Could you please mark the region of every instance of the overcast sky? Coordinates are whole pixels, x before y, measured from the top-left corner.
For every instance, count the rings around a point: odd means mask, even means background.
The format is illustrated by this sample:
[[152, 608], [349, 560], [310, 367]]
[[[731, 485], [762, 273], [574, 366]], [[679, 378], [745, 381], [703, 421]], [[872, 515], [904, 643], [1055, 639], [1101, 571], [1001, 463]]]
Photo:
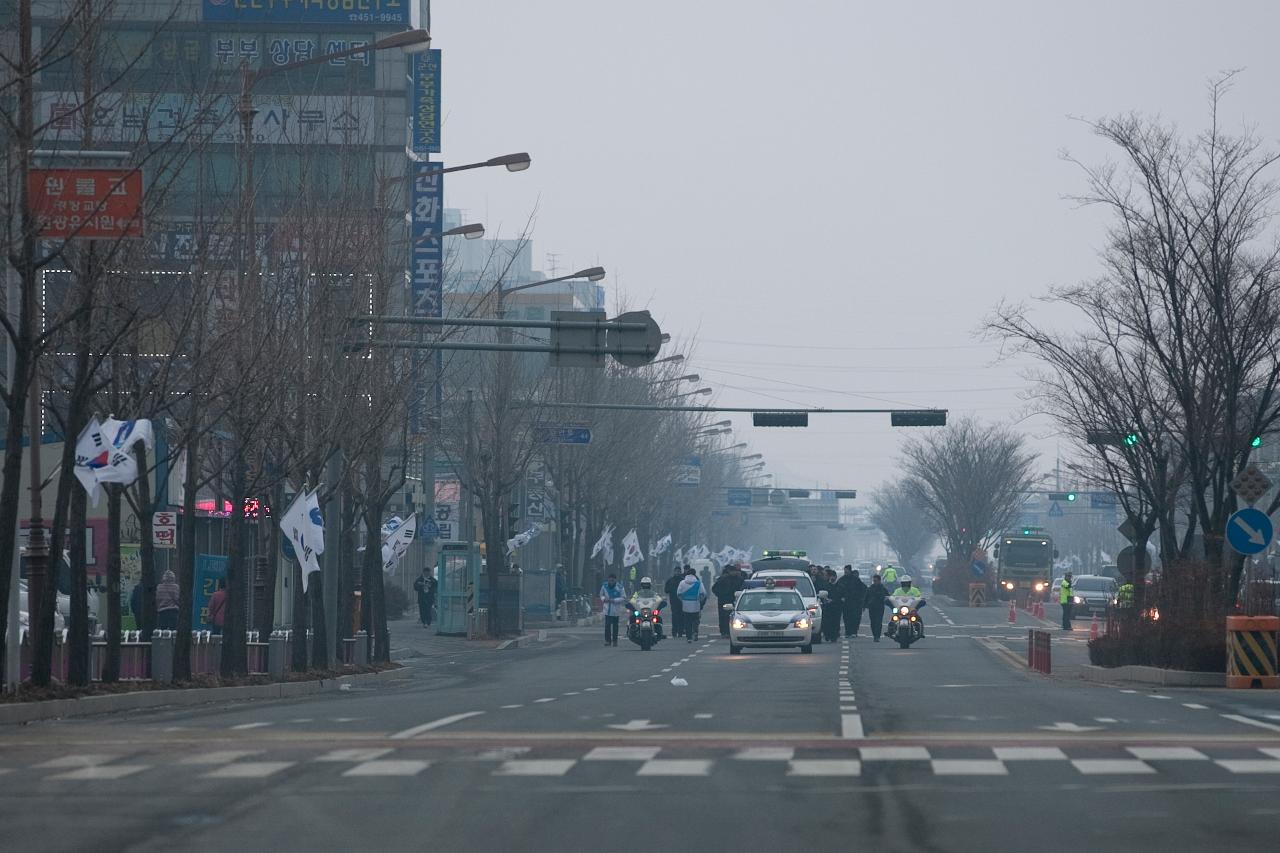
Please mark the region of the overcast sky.
[[[648, 307], [673, 338], [696, 341], [695, 367], [725, 405], [860, 407], [931, 405], [1011, 423], [1026, 415], [1019, 366], [996, 362], [997, 347], [974, 339], [983, 318], [1001, 298], [1032, 299], [1051, 285], [1095, 276], [1103, 219], [1063, 198], [1084, 188], [1079, 168], [1062, 161], [1063, 150], [1092, 163], [1110, 156], [1079, 121], [1134, 110], [1166, 117], [1192, 133], [1205, 126], [1207, 79], [1226, 69], [1244, 69], [1226, 105], [1224, 120], [1276, 140], [1280, 3], [1154, 0], [909, 2], [708, 0], [433, 0], [433, 45], [444, 50], [444, 160], [459, 163], [524, 149], [533, 154], [533, 169], [519, 174], [468, 172], [448, 180], [446, 202], [509, 237], [537, 210], [533, 256], [545, 268], [552, 252], [562, 273], [599, 262], [631, 307]], [[870, 489], [893, 475], [903, 430], [890, 430], [887, 415], [814, 416], [807, 430], [754, 429], [748, 416], [735, 416], [736, 436], [764, 454], [780, 485]], [[1051, 469], [1058, 443], [1046, 420], [1037, 416], [1018, 423]]]

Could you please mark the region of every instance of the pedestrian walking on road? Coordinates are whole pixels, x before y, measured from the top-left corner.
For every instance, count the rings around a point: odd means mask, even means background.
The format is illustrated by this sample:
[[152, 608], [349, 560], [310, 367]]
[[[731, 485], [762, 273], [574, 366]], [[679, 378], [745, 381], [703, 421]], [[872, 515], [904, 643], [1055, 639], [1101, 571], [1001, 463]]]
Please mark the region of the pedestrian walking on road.
[[684, 623], [683, 612], [678, 595], [678, 589], [688, 567], [677, 564], [673, 568], [673, 573], [664, 585], [664, 592], [668, 599], [671, 616], [672, 637], [684, 636]]
[[874, 642], [879, 642], [881, 637], [886, 599], [889, 594], [889, 590], [883, 583], [880, 575], [876, 574], [865, 592], [865, 604], [868, 615], [869, 626], [873, 637]]
[[717, 600], [719, 621], [719, 630], [722, 637], [729, 637], [730, 612], [723, 609], [725, 604], [735, 604], [737, 594], [743, 587], [744, 581], [740, 571], [736, 565], [729, 565], [724, 571], [712, 587], [712, 591], [715, 595]]
[[844, 567], [845, 575], [836, 583], [840, 590], [845, 637], [857, 637], [859, 630], [863, 612], [866, 606], [867, 586], [861, 579], [857, 570], [853, 569], [849, 564]]
[[606, 582], [601, 588], [599, 593], [605, 620], [604, 634], [606, 646], [618, 646], [619, 620], [626, 606], [626, 594], [624, 586], [618, 582], [617, 575], [610, 573]]
[[421, 574], [414, 582], [414, 589], [416, 593], [421, 625], [425, 628], [431, 623], [431, 593], [433, 581], [428, 567], [424, 566]]
[[707, 594], [695, 571], [690, 567], [686, 567], [684, 579], [680, 583], [677, 590], [684, 616], [684, 625], [686, 640], [690, 644], [697, 640], [699, 635], [700, 613], [707, 599]]
[[179, 599], [180, 588], [177, 582], [175, 573], [171, 570], [167, 570], [163, 573], [161, 582], [156, 589], [155, 600], [157, 612], [157, 627], [166, 630], [176, 630], [178, 625]]
[[1072, 617], [1073, 601], [1074, 591], [1072, 583], [1073, 576], [1071, 572], [1067, 572], [1062, 579], [1060, 587], [1060, 603], [1062, 611], [1062, 630], [1067, 631], [1073, 630], [1071, 621]]
[[841, 591], [838, 586], [834, 571], [826, 570], [822, 577], [823, 585], [817, 588], [819, 592], [826, 591], [828, 595], [826, 601], [821, 601], [822, 623], [822, 634], [824, 641], [833, 642], [839, 637], [839, 631], [841, 608]]

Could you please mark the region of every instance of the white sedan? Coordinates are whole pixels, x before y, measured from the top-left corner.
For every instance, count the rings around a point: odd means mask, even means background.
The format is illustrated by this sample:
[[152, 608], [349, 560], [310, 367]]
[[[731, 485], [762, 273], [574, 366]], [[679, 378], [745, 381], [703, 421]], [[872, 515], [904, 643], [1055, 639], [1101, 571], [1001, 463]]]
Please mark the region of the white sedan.
[[798, 648], [804, 653], [812, 653], [812, 618], [801, 595], [793, 589], [783, 588], [746, 589], [738, 595], [735, 605], [726, 604], [723, 608], [731, 610], [730, 627], [730, 654], [740, 654], [744, 646]]

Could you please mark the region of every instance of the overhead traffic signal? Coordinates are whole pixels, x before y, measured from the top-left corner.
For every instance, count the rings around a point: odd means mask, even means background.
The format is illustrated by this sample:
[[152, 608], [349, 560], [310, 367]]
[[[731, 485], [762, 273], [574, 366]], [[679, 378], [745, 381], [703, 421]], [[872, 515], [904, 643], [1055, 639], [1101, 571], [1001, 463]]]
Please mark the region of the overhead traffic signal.
[[1124, 435], [1123, 442], [1125, 446], [1135, 446], [1139, 441], [1139, 437], [1137, 433], [1131, 432]]
[[808, 412], [752, 412], [753, 425], [759, 427], [808, 427]]
[[896, 427], [935, 426], [946, 426], [947, 410], [904, 410], [904, 411], [891, 411], [891, 426]]
[[1253, 448], [1259, 448], [1262, 444], [1262, 436], [1256, 436], [1251, 439], [1250, 446]]
[[1073, 502], [1077, 500], [1078, 495], [1074, 492], [1053, 492], [1048, 494], [1050, 501], [1062, 501]]

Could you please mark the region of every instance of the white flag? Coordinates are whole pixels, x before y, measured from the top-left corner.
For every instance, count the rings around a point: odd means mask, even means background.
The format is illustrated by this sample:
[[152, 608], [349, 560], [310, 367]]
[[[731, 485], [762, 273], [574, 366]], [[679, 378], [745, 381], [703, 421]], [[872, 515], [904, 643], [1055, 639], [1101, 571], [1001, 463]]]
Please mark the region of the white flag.
[[667, 551], [671, 546], [673, 541], [671, 534], [667, 534], [660, 539], [655, 544], [651, 545], [650, 556], [659, 556]]
[[614, 527], [611, 525], [606, 525], [602, 532], [600, 537], [595, 544], [591, 553], [591, 559], [599, 555], [603, 555], [605, 565], [612, 564], [614, 555], [613, 546], [613, 533]]
[[323, 520], [318, 503], [317, 492], [313, 491], [309, 493], [304, 490], [298, 493], [280, 520], [281, 530], [289, 539], [301, 568], [303, 593], [307, 591], [310, 573], [321, 571], [317, 555], [324, 551]]
[[390, 520], [383, 528], [382, 556], [384, 573], [393, 574], [397, 566], [407, 552], [414, 539], [416, 531], [416, 513], [410, 515], [408, 519], [401, 521], [398, 516]]
[[673, 563], [676, 565], [681, 565], [684, 561], [684, 556], [683, 549], [677, 548], [673, 554]]
[[109, 418], [101, 422], [93, 416], [77, 440], [74, 472], [86, 490], [93, 505], [96, 506], [101, 492], [100, 483], [132, 484], [138, 477], [137, 461], [132, 452], [132, 446], [141, 440], [149, 450], [155, 445], [151, 421], [146, 419], [125, 421]]
[[645, 558], [640, 546], [636, 530], [634, 528], [622, 539], [622, 545], [624, 550], [623, 559], [623, 567], [629, 567], [638, 564]]
[[735, 549], [726, 545], [711, 558], [721, 566], [727, 565], [733, 560], [735, 553]]
[[535, 538], [542, 532], [542, 528], [535, 524], [507, 541], [507, 554], [510, 555], [516, 550], [527, 544]]

